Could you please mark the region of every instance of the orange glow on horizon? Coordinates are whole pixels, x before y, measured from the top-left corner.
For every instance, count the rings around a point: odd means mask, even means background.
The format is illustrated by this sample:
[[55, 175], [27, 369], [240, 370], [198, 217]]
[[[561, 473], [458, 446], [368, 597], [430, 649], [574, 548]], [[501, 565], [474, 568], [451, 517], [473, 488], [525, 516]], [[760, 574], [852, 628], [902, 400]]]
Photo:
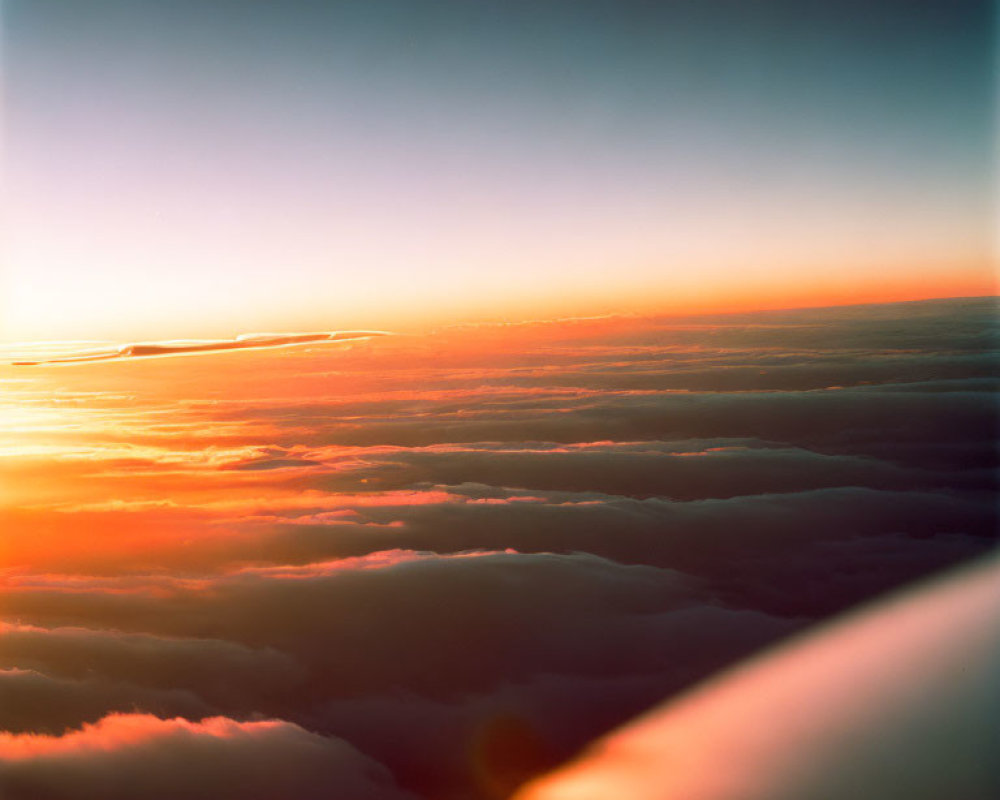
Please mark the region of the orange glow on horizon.
[[[22, 297], [16, 274], [8, 274], [7, 307], [0, 319], [0, 342], [98, 339], [113, 342], [138, 342], [184, 338], [224, 338], [261, 331], [295, 332], [361, 328], [394, 331], [421, 331], [445, 324], [546, 319], [607, 314], [713, 314], [996, 295], [1000, 290], [995, 259], [991, 255], [959, 261], [927, 261], [807, 259], [800, 264], [785, 258], [771, 265], [691, 261], [690, 267], [636, 266], [643, 261], [624, 259], [620, 271], [611, 260], [573, 273], [570, 260], [563, 272], [539, 273], [536, 281], [492, 285], [497, 281], [468, 277], [464, 285], [450, 288], [414, 286], [410, 292], [397, 292], [392, 283], [378, 296], [345, 292], [343, 297], [331, 296], [323, 289], [295, 299], [279, 296], [215, 307], [203, 298], [197, 307], [166, 297], [161, 307], [145, 309], [140, 301], [120, 313], [105, 313], [103, 297], [94, 297], [92, 303], [72, 285]], [[627, 278], [614, 280], [621, 271]], [[493, 274], [503, 274], [501, 264]]]
[[[484, 321], [542, 320], [565, 317], [617, 314], [666, 315], [690, 316], [893, 303], [964, 297], [986, 297], [1000, 295], [1000, 277], [993, 263], [958, 269], [929, 269], [909, 274], [897, 270], [884, 270], [875, 265], [861, 274], [849, 271], [797, 277], [768, 275], [756, 280], [736, 274], [730, 283], [688, 280], [669, 285], [653, 285], [636, 288], [600, 288], [588, 293], [569, 290], [562, 299], [551, 298], [514, 302], [503, 312], [484, 307], [480, 308], [478, 317]], [[400, 316], [405, 330], [434, 323], [435, 317], [430, 313]], [[441, 314], [441, 319], [458, 322], [476, 322], [476, 315], [454, 311]]]

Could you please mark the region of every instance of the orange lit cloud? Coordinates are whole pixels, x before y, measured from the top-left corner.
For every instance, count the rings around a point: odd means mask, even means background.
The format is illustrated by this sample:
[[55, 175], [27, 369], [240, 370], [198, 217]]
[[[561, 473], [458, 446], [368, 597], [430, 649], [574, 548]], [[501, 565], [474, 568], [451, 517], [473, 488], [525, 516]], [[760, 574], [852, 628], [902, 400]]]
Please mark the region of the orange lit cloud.
[[343, 741], [314, 735], [295, 725], [277, 720], [245, 722], [219, 717], [192, 722], [182, 719], [161, 719], [148, 714], [114, 714], [59, 736], [0, 733], [0, 789], [7, 798], [47, 796], [71, 799], [79, 798], [178, 798], [264, 800], [285, 797], [325, 799], [334, 791], [369, 800], [402, 799], [411, 796], [394, 787], [388, 771]]
[[[994, 301], [951, 302], [693, 318], [629, 317], [461, 327], [371, 340], [362, 348], [293, 346], [186, 358], [130, 358], [69, 368], [45, 365], [0, 373], [0, 732], [55, 738], [118, 713], [172, 719], [280, 720], [324, 741], [342, 739], [390, 770], [400, 786], [418, 796], [491, 800], [647, 707], [797, 629], [994, 546], [995, 390]], [[24, 761], [25, 796], [82, 761], [98, 763], [104, 755], [90, 749], [43, 773], [40, 754]], [[216, 737], [215, 733], [179, 726], [162, 734]]]

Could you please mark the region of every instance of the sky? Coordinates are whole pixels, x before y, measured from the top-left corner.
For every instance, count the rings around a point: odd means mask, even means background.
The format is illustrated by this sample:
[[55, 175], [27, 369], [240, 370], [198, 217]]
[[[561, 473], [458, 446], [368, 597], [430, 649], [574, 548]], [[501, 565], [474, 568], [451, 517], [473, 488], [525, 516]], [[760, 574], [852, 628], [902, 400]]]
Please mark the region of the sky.
[[2, 4], [3, 204], [0, 340], [197, 338], [246, 332], [419, 327], [437, 321], [519, 319], [641, 310], [716, 310], [993, 294], [994, 5], [986, 2], [640, 2], [633, 0], [534, 3], [246, 1], [7, 0]]
[[[657, 315], [445, 327], [429, 333], [196, 350], [163, 344], [88, 359], [67, 344], [32, 349], [79, 361], [0, 367], [0, 795], [6, 800], [177, 800], [321, 800], [345, 795], [362, 800], [499, 800], [636, 715], [895, 589], [997, 551], [997, 302], [993, 298], [690, 317]], [[975, 615], [935, 598], [859, 637], [838, 638], [708, 702], [708, 714], [669, 716], [665, 734], [683, 741], [638, 764], [631, 777], [661, 797], [776, 798], [941, 797], [928, 777], [970, 781], [969, 800], [993, 800], [996, 781], [968, 757], [995, 742], [995, 663], [972, 655], [996, 644], [997, 572], [991, 569], [973, 593]], [[738, 776], [741, 793], [687, 794], [719, 777]], [[956, 712], [972, 706], [989, 727], [968, 728]], [[899, 730], [929, 733], [909, 747]], [[850, 752], [871, 770], [852, 773]], [[762, 758], [738, 759], [742, 746]]]

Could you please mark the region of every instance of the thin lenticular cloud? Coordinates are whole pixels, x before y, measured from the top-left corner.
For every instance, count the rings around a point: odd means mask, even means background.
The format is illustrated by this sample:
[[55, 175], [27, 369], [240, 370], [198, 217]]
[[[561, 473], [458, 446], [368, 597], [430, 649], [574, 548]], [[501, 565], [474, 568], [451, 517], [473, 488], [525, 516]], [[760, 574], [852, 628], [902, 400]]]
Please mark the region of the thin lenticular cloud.
[[50, 353], [32, 360], [15, 360], [10, 363], [16, 366], [28, 366], [44, 364], [77, 363], [117, 359], [144, 358], [199, 354], [223, 351], [274, 348], [316, 343], [351, 341], [389, 335], [390, 332], [363, 330], [285, 334], [266, 333], [242, 334], [232, 339], [210, 340], [168, 340], [160, 342], [132, 343], [65, 352], [54, 355]]

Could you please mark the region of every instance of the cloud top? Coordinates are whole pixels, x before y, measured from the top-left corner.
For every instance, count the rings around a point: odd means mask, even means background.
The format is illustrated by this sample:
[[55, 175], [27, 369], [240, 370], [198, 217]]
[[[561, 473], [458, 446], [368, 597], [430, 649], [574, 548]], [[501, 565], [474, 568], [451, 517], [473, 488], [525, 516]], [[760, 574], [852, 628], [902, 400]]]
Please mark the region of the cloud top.
[[137, 797], [266, 800], [282, 797], [317, 800], [339, 794], [361, 800], [404, 800], [411, 796], [395, 787], [387, 770], [344, 741], [311, 733], [296, 725], [280, 720], [242, 722], [219, 716], [194, 722], [178, 718], [164, 720], [149, 714], [111, 714], [96, 722], [57, 736], [0, 733], [0, 792], [4, 798], [57, 797], [68, 800], [99, 797], [112, 800]]
[[[997, 319], [994, 301], [951, 302], [690, 319], [655, 317], [454, 328], [349, 345], [371, 331], [248, 335], [222, 341], [0, 345], [0, 363], [143, 359], [248, 348], [242, 356], [0, 372], [0, 800], [399, 798], [402, 791], [440, 800], [499, 800], [636, 715], [797, 631], [904, 584], [993, 549], [996, 543]], [[786, 725], [820, 723], [827, 710], [882, 713], [894, 691], [913, 687], [933, 705], [936, 686], [920, 680], [933, 661], [894, 638], [868, 660], [853, 646], [790, 678], [742, 694], [745, 705], [717, 704], [717, 720], [767, 738]], [[901, 776], [938, 763], [959, 776], [946, 754], [963, 740], [943, 723], [901, 727], [942, 733], [940, 759], [928, 747], [897, 771]], [[821, 794], [764, 792], [766, 799], [919, 798], [870, 786], [836, 794], [832, 783]], [[959, 640], [944, 638], [932, 654], [961, 660], [965, 672], [939, 692], [972, 688], [973, 653]], [[818, 751], [785, 731], [787, 746], [749, 761], [788, 755], [786, 777]], [[679, 726], [681, 742], [655, 763], [691, 766], [694, 728]], [[752, 786], [741, 761], [729, 754], [711, 756], [711, 772]], [[946, 609], [909, 618], [924, 633], [937, 623], [954, 634], [964, 618]], [[935, 795], [980, 800], [964, 787], [950, 786]], [[755, 707], [787, 691], [787, 710]], [[820, 685], [820, 667], [853, 681]], [[861, 724], [836, 729], [860, 743]], [[721, 747], [722, 735], [706, 728], [709, 746]], [[923, 701], [894, 706], [922, 714]], [[1000, 631], [984, 616], [976, 630]], [[642, 795], [614, 789], [600, 797]], [[881, 639], [905, 632], [895, 623]]]

